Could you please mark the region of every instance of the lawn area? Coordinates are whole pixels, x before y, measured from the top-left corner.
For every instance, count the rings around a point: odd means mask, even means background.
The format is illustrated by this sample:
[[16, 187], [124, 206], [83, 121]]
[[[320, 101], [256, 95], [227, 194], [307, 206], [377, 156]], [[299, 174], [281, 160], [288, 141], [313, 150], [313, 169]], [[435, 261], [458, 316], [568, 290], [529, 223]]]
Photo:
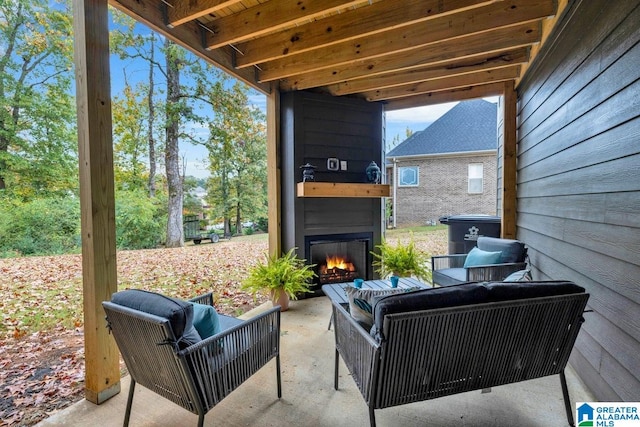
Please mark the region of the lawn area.
[[[0, 426], [32, 425], [83, 397], [84, 366], [81, 255], [72, 255], [0, 259], [0, 358]], [[263, 296], [256, 298], [240, 290], [240, 286], [250, 266], [263, 260], [268, 248], [268, 237], [265, 233], [236, 237], [213, 244], [206, 241], [196, 246], [189, 242], [184, 248], [129, 251], [117, 252], [118, 289], [136, 288], [154, 291], [185, 299], [207, 292], [213, 292], [217, 310], [223, 313], [238, 316], [268, 299]], [[411, 237], [420, 249], [430, 254], [446, 254], [447, 242], [447, 226], [434, 226], [409, 229], [386, 230], [386, 238], [391, 244], [407, 242]]]

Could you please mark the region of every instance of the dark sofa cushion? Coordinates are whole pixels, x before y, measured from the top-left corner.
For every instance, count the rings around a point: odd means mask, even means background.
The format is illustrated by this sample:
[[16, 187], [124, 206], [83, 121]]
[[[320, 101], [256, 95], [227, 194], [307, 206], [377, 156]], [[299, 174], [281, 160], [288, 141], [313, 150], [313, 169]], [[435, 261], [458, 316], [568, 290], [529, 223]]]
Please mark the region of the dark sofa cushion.
[[401, 294], [386, 296], [377, 301], [373, 308], [374, 318], [374, 324], [371, 330], [371, 335], [379, 341], [384, 340], [383, 322], [385, 315], [399, 313], [486, 303], [507, 301], [550, 296], [565, 295], [585, 292], [585, 289], [570, 281], [540, 281], [536, 282], [501, 282], [465, 283], [451, 286], [427, 289], [406, 294]]
[[489, 292], [489, 302], [495, 302], [533, 298], [581, 293], [586, 292], [584, 288], [569, 281], [541, 281], [535, 282], [496, 282], [486, 283], [485, 285]]
[[373, 307], [374, 319], [374, 324], [371, 330], [372, 336], [379, 340], [383, 340], [383, 333], [382, 331], [384, 316], [388, 314], [426, 310], [482, 303], [488, 302], [488, 289], [481, 283], [465, 283], [456, 285], [422, 290], [405, 294], [398, 294], [389, 296], [379, 299]]
[[500, 263], [509, 263], [524, 262], [526, 257], [526, 249], [524, 243], [517, 240], [497, 238], [482, 236], [477, 239], [477, 247], [482, 250], [491, 252], [500, 251], [502, 254]]
[[201, 338], [193, 325], [193, 304], [189, 302], [152, 292], [134, 289], [115, 292], [112, 296], [111, 302], [150, 314], [165, 318], [169, 321], [178, 345], [182, 349], [201, 341]]

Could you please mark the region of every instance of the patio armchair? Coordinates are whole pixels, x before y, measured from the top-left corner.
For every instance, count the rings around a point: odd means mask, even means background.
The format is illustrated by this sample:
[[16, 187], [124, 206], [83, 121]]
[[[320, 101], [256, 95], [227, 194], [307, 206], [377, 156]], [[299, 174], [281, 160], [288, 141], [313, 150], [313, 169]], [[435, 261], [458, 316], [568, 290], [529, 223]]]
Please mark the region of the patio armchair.
[[495, 281], [501, 281], [514, 272], [527, 269], [527, 250], [524, 244], [517, 240], [505, 239], [482, 236], [477, 238], [477, 245], [467, 254], [456, 254], [433, 256], [431, 260], [432, 264], [432, 279], [434, 285], [447, 286], [468, 282]]
[[470, 283], [384, 296], [378, 299], [373, 306], [373, 325], [370, 330], [350, 315], [349, 305], [332, 298], [335, 336], [335, 360], [334, 387], [338, 389], [339, 356], [343, 360], [368, 406], [371, 427], [376, 425], [374, 410], [400, 405], [552, 375], [559, 375], [568, 423], [573, 426], [573, 415], [564, 370], [582, 323], [585, 306], [589, 296], [582, 287], [566, 281], [516, 283], [501, 282], [489, 283]]
[[[198, 425], [202, 427], [206, 413], [272, 359], [276, 359], [277, 396], [281, 397], [280, 348], [280, 308], [276, 307], [246, 321], [223, 315], [204, 316], [204, 320], [220, 326], [207, 330], [211, 324], [202, 324], [202, 314], [198, 315], [201, 323], [194, 325], [194, 311], [209, 313], [214, 301], [211, 293], [203, 295], [188, 302], [141, 290], [127, 290], [113, 294], [112, 300], [101, 303], [106, 313], [108, 326], [115, 339], [131, 377], [131, 382], [123, 426], [128, 426], [135, 387], [139, 384], [199, 416]], [[193, 302], [201, 305], [194, 308]], [[204, 338], [209, 333], [214, 334]]]

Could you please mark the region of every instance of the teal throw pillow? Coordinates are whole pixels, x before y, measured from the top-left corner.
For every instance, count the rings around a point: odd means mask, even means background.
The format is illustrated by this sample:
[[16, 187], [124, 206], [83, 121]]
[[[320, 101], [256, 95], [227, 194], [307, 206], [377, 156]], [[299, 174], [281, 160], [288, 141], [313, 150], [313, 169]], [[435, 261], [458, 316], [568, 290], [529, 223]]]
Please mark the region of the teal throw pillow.
[[194, 310], [193, 311], [193, 325], [202, 339], [205, 339], [214, 335], [220, 332], [220, 325], [218, 315], [213, 306], [197, 303], [193, 303]]
[[463, 267], [466, 268], [476, 266], [496, 264], [500, 263], [501, 259], [501, 251], [493, 252], [489, 252], [481, 250], [475, 247], [468, 253]]

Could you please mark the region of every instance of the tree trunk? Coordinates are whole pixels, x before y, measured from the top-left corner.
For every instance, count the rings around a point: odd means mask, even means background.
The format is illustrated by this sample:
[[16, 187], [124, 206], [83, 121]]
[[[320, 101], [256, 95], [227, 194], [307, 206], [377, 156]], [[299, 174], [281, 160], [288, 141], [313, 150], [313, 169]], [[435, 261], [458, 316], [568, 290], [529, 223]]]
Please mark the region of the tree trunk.
[[154, 93], [154, 65], [155, 37], [152, 32], [151, 41], [151, 48], [149, 66], [149, 81], [148, 104], [149, 113], [148, 120], [148, 137], [149, 159], [149, 167], [148, 190], [150, 198], [154, 198], [156, 191], [155, 174], [156, 176], [156, 165], [155, 142], [153, 132], [155, 116]]
[[180, 101], [179, 60], [174, 51], [175, 47], [172, 42], [167, 39], [165, 43], [165, 50], [167, 78], [167, 113], [165, 160], [168, 189], [168, 214], [166, 246], [171, 248], [184, 246], [183, 225], [183, 192], [182, 179], [180, 173], [179, 150], [179, 130], [180, 112], [178, 106]]
[[243, 234], [243, 232], [241, 220], [241, 215], [240, 202], [238, 202], [236, 206], [236, 234], [241, 235]]

